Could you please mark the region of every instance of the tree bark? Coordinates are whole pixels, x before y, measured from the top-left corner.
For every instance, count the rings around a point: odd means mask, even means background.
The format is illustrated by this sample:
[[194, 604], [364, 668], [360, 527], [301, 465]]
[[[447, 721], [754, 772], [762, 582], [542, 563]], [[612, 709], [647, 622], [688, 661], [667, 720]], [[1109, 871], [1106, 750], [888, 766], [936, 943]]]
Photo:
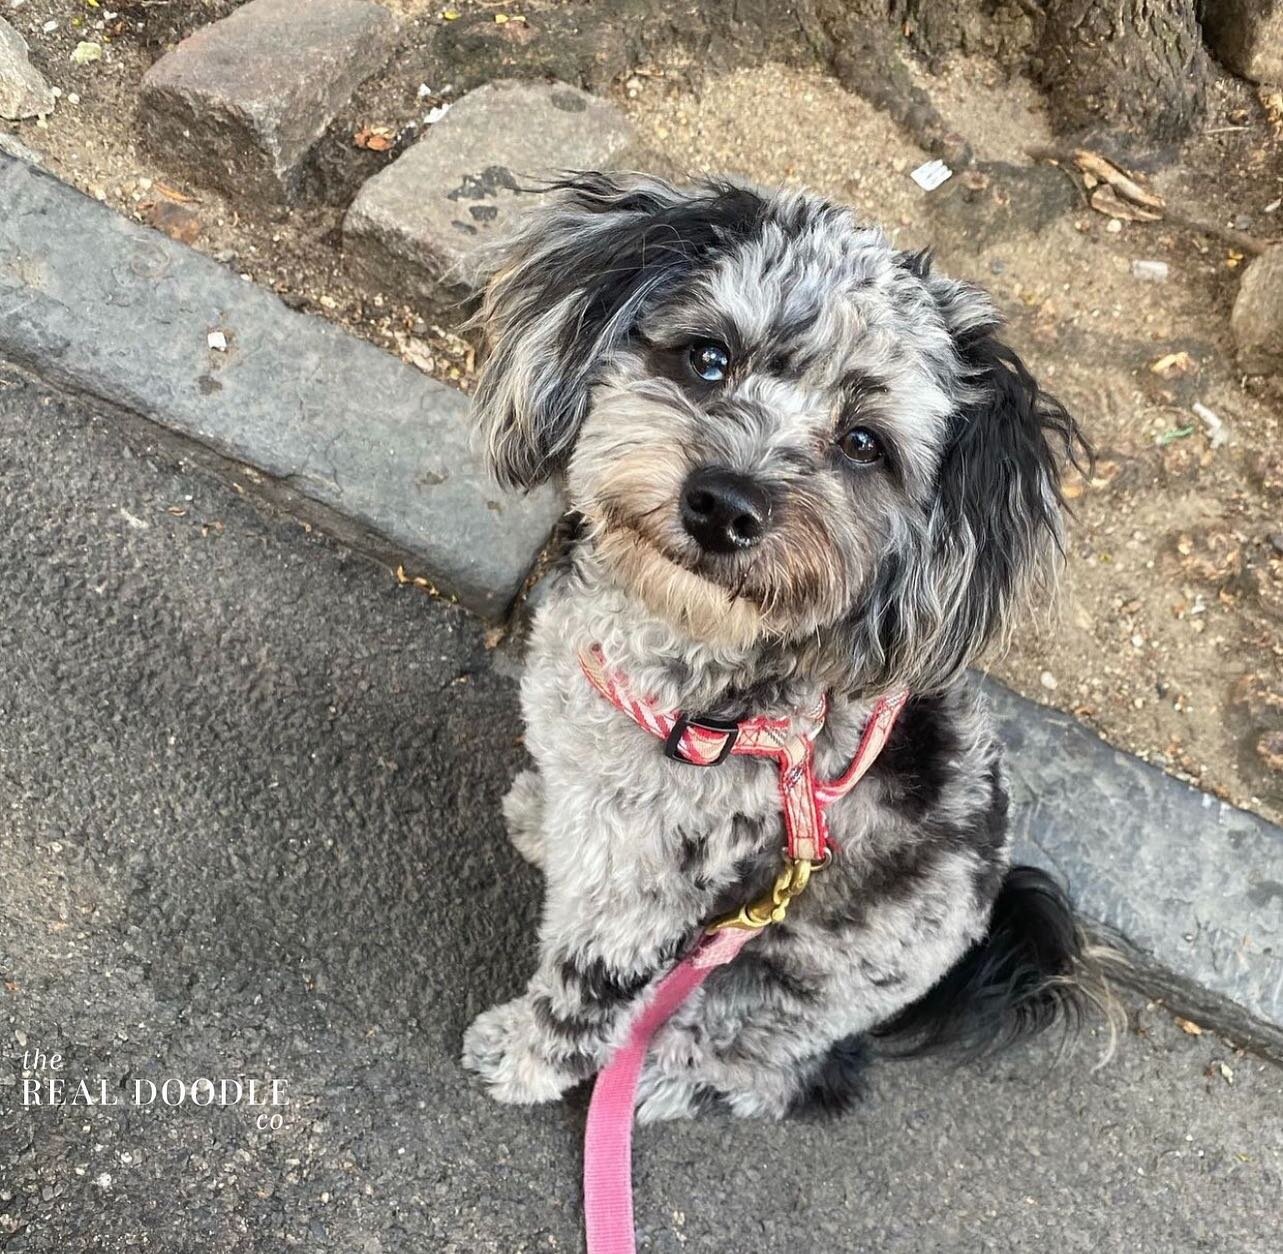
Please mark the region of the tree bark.
[[1093, 129], [1128, 129], [1157, 141], [1177, 140], [1187, 135], [1204, 110], [1209, 61], [1203, 48], [1195, 0], [1041, 0], [1041, 30], [1034, 63], [1035, 76], [1047, 95], [1058, 130], [1071, 135]]
[[971, 152], [964, 138], [950, 131], [928, 94], [914, 83], [896, 51], [897, 40], [908, 37], [922, 51], [939, 52], [945, 45], [937, 40], [953, 40], [947, 45], [955, 48], [958, 5], [946, 0], [799, 0], [796, 6], [799, 23], [820, 60], [825, 63], [843, 87], [883, 110], [927, 151], [955, 165], [968, 164]]

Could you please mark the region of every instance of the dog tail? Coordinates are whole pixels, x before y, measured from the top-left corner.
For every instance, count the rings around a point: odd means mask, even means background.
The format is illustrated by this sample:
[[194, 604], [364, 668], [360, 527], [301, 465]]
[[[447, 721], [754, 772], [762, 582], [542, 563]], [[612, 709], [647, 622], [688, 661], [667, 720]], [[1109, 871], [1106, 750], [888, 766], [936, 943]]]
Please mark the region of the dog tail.
[[1064, 892], [1050, 876], [1035, 867], [1019, 866], [1009, 869], [1000, 888], [986, 932], [927, 993], [866, 1036], [857, 1035], [840, 1040], [815, 1062], [792, 1107], [798, 1113], [838, 1115], [862, 1098], [870, 1043], [883, 1055], [899, 1058], [941, 1054], [963, 1061], [996, 1052], [1046, 1029], [1058, 1030], [1065, 1044], [1089, 1017], [1103, 1019], [1107, 1035], [1098, 1066], [1109, 1060], [1126, 1019], [1105, 975], [1126, 965], [1121, 955], [1108, 947], [1089, 944]]
[[1016, 866], [1007, 872], [996, 899], [986, 934], [922, 997], [872, 1032], [873, 1038], [897, 1058], [944, 1054], [964, 1060], [997, 1052], [1028, 1036], [1053, 1028], [1067, 1041], [1087, 1018], [1099, 1016], [1107, 1024], [1108, 1036], [1101, 1064], [1112, 1055], [1122, 1015], [1105, 977], [1105, 970], [1122, 962], [1114, 951], [1089, 944], [1062, 889], [1048, 874], [1034, 867]]

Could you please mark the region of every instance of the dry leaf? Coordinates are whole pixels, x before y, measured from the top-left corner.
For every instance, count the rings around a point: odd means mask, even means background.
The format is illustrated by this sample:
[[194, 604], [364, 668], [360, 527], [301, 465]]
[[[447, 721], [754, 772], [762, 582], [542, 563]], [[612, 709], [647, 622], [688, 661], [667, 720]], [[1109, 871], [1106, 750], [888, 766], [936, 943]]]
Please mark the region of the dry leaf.
[[180, 191], [165, 182], [157, 180], [152, 183], [151, 190], [171, 201], [181, 204], [193, 204], [198, 203], [197, 198]]
[[354, 145], [360, 148], [378, 152], [385, 152], [392, 148], [396, 139], [396, 132], [386, 127], [363, 127], [353, 137]]
[[1258, 95], [1269, 122], [1278, 137], [1283, 138], [1283, 88], [1267, 86], [1258, 87]]
[[1150, 365], [1150, 371], [1165, 379], [1181, 377], [1196, 369], [1196, 364], [1187, 351], [1180, 351], [1162, 356]]
[[149, 200], [140, 205], [143, 219], [146, 223], [176, 241], [189, 245], [194, 244], [199, 237], [202, 229], [201, 220], [196, 213], [180, 204], [163, 200], [157, 201]]
[[1185, 1033], [1192, 1036], [1198, 1036], [1202, 1035], [1203, 1029], [1197, 1024], [1185, 1018], [1177, 1017], [1175, 1020], [1177, 1026]]

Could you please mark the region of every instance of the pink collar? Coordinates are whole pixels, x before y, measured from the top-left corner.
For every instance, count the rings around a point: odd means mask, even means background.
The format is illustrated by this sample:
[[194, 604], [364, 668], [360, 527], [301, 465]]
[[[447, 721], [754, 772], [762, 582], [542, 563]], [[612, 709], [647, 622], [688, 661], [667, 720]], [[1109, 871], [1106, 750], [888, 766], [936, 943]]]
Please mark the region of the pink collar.
[[776, 761], [779, 772], [781, 808], [785, 819], [788, 860], [824, 864], [830, 854], [830, 843], [824, 811], [832, 802], [847, 795], [865, 775], [885, 745], [899, 713], [909, 696], [905, 689], [883, 696], [875, 703], [852, 761], [838, 778], [821, 782], [814, 775], [814, 745], [827, 717], [827, 701], [824, 697], [810, 710], [785, 718], [753, 717], [732, 721], [658, 708], [651, 698], [637, 696], [624, 674], [609, 667], [599, 645], [580, 652], [580, 664], [591, 685], [646, 732], [665, 742], [665, 753], [670, 759], [700, 767], [716, 766], [732, 755], [768, 757]]

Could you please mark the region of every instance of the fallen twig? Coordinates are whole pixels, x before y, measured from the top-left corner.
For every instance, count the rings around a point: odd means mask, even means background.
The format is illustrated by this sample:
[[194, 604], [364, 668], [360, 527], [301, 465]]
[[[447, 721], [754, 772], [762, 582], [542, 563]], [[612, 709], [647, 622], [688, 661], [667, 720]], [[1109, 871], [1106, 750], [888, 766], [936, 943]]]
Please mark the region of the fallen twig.
[[1050, 162], [1063, 169], [1077, 168], [1081, 174], [1110, 187], [1123, 199], [1139, 207], [1140, 211], [1130, 216], [1140, 220], [1166, 220], [1172, 224], [1220, 240], [1246, 255], [1259, 256], [1271, 246], [1268, 242], [1235, 229], [1199, 219], [1144, 188], [1114, 163], [1085, 149], [1065, 149], [1039, 145], [1026, 148], [1024, 154], [1033, 160]]

